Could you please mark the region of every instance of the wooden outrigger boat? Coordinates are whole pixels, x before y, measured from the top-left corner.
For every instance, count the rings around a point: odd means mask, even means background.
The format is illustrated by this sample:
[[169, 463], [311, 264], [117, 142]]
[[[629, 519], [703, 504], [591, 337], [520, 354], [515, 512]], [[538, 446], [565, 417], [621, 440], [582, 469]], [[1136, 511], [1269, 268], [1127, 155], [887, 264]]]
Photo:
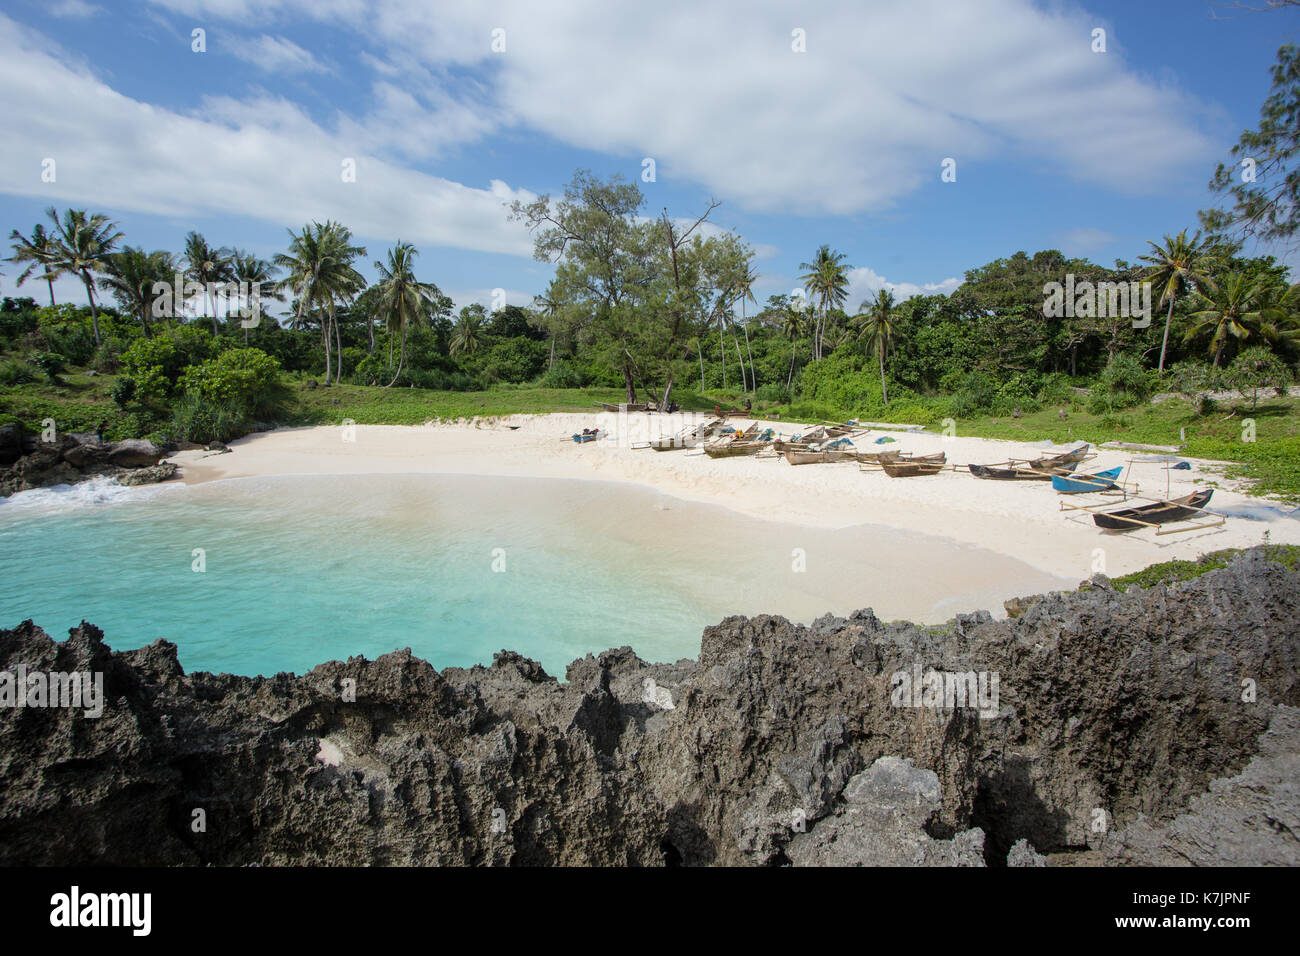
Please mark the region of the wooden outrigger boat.
[[989, 465], [971, 464], [967, 466], [971, 474], [977, 478], [999, 480], [1024, 480], [1049, 481], [1055, 475], [1067, 476], [1080, 464], [1088, 458], [1088, 443], [1059, 455], [1047, 456], [1031, 460], [1014, 459]]
[[772, 446], [774, 433], [770, 428], [758, 433], [756, 437], [749, 437], [750, 433], [756, 432], [757, 424], [752, 429], [739, 431], [730, 437], [703, 444], [703, 451], [711, 458], [719, 458], [754, 455]]
[[896, 450], [877, 452], [861, 452], [855, 453], [857, 459], [862, 465], [875, 466], [860, 469], [865, 471], [874, 470], [890, 462], [908, 462], [927, 465], [933, 464], [946, 465], [946, 453], [942, 452], [923, 455], [915, 455], [905, 454]]
[[880, 466], [889, 477], [896, 478], [935, 475], [946, 468], [946, 453], [939, 454], [913, 458], [905, 458], [901, 457], [884, 459], [880, 462]]
[[667, 436], [652, 440], [645, 446], [657, 451], [668, 451], [686, 448], [695, 447], [703, 441], [714, 436], [715, 432], [723, 426], [723, 420], [719, 418], [700, 425], [695, 428], [673, 436]]
[[654, 406], [647, 403], [629, 403], [617, 404], [601, 402], [593, 402], [594, 405], [603, 409], [604, 411], [617, 413], [625, 409], [630, 412], [635, 412], [650, 411], [654, 410]]
[[[1106, 512], [1095, 512], [1092, 516], [1097, 527], [1109, 531], [1130, 531], [1145, 527], [1158, 526], [1189, 519], [1203, 513], [1213, 494], [1213, 489], [1206, 489], [1178, 498], [1160, 501], [1147, 505]], [[1207, 525], [1198, 525], [1197, 528], [1215, 526], [1224, 522], [1222, 515], [1215, 515], [1219, 520]], [[1158, 530], [1157, 534], [1169, 533], [1175, 529]], [[1195, 530], [1190, 528], [1181, 530]]]
[[817, 463], [826, 463], [858, 460], [858, 453], [850, 449], [798, 449], [786, 448], [779, 451], [790, 465], [799, 465]]
[[1067, 494], [1106, 491], [1114, 489], [1123, 470], [1121, 466], [1090, 474], [1075, 473], [1067, 476], [1055, 475], [1051, 477], [1052, 486], [1058, 493]]

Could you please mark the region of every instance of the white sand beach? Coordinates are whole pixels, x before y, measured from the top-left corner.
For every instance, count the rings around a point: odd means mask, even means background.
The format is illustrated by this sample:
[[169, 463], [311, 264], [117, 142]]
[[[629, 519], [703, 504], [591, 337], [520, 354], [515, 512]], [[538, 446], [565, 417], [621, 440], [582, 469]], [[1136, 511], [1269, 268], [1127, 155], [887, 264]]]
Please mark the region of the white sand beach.
[[[641, 484], [681, 499], [718, 504], [747, 515], [824, 529], [869, 524], [934, 535], [1012, 556], [1045, 573], [1072, 580], [1086, 579], [1099, 567], [1113, 577], [1173, 558], [1189, 559], [1210, 551], [1262, 543], [1300, 543], [1300, 521], [1283, 506], [1233, 491], [1216, 464], [1189, 459], [1191, 470], [1169, 470], [1159, 462], [1136, 462], [1125, 479], [1138, 482], [1140, 496], [1161, 497], [1183, 495], [1217, 482], [1211, 509], [1230, 517], [1222, 527], [1156, 537], [1153, 528], [1122, 534], [1100, 532], [1085, 512], [1060, 510], [1060, 503], [1124, 505], [1096, 495], [1060, 496], [1045, 482], [1008, 482], [976, 479], [963, 469], [926, 477], [892, 479], [879, 471], [861, 472], [856, 462], [791, 466], [779, 458], [710, 459], [696, 449], [658, 452], [630, 447], [638, 441], [677, 431], [684, 417], [594, 413], [520, 416], [468, 423], [439, 423], [420, 426], [326, 426], [280, 430], [248, 436], [232, 443], [230, 454], [191, 450], [174, 455], [186, 484], [261, 475], [454, 474], [599, 480]], [[1044, 445], [873, 429], [857, 446], [921, 453], [945, 451], [951, 464], [986, 463], [1043, 455]], [[1151, 455], [1127, 450], [1094, 449], [1098, 456], [1084, 466], [1088, 471], [1117, 466]], [[578, 445], [569, 436], [596, 425], [606, 434], [600, 441]], [[799, 430], [797, 423], [764, 422], [788, 437]], [[877, 446], [871, 443], [887, 434], [897, 443]]]

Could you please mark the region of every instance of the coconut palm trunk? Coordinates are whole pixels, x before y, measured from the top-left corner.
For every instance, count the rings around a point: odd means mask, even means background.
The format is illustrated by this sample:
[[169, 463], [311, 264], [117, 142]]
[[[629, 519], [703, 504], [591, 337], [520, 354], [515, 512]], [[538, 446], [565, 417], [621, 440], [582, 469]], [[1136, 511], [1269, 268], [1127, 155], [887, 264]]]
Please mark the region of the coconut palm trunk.
[[93, 281], [88, 270], [82, 270], [81, 276], [87, 291], [89, 305], [91, 311], [93, 333], [97, 348], [102, 344], [102, 340], [98, 323], [97, 309], [93, 292]]
[[1174, 298], [1171, 294], [1167, 312], [1167, 316], [1162, 338], [1162, 342], [1158, 368], [1158, 374], [1162, 374], [1164, 369], [1168, 340], [1171, 324], [1174, 305]]
[[884, 365], [885, 349], [883, 337], [882, 337], [878, 346], [878, 355], [882, 389], [883, 404], [887, 407], [889, 402], [888, 398], [885, 372]]

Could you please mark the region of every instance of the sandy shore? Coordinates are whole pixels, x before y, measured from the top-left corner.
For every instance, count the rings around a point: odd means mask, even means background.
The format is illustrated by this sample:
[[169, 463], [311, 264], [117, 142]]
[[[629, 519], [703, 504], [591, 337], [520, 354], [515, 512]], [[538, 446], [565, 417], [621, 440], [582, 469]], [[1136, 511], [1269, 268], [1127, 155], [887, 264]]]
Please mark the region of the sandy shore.
[[[1101, 533], [1085, 513], [1060, 511], [1059, 502], [1103, 503], [1099, 496], [1059, 496], [1045, 483], [977, 480], [963, 470], [922, 478], [892, 479], [878, 471], [863, 474], [853, 462], [792, 467], [779, 458], [710, 459], [695, 449], [658, 452], [630, 447], [659, 433], [673, 434], [683, 417], [592, 413], [510, 417], [487, 422], [414, 426], [329, 426], [282, 430], [249, 436], [231, 444], [231, 454], [187, 451], [174, 456], [186, 484], [263, 475], [324, 474], [455, 474], [582, 479], [643, 484], [682, 499], [718, 504], [748, 515], [827, 529], [867, 523], [939, 536], [1013, 556], [1046, 573], [1080, 581], [1100, 568], [1113, 577], [1173, 558], [1193, 558], [1211, 550], [1260, 544], [1267, 530], [1271, 543], [1300, 543], [1300, 521], [1285, 508], [1229, 490], [1216, 464], [1192, 460], [1190, 471], [1168, 471], [1161, 463], [1134, 463], [1129, 479], [1139, 483], [1141, 495], [1164, 496], [1167, 478], [1171, 495], [1183, 495], [1217, 481], [1212, 508], [1230, 518], [1224, 527], [1156, 537], [1152, 528], [1126, 534]], [[887, 433], [897, 442], [879, 447], [919, 453], [945, 451], [951, 464], [984, 463], [1042, 455], [1043, 445], [913, 433], [875, 431], [857, 443], [861, 449]], [[1098, 450], [1088, 470], [1126, 465], [1141, 452]], [[568, 436], [595, 425], [609, 434], [599, 442], [577, 445]], [[799, 428], [791, 423], [767, 423], [788, 436]]]

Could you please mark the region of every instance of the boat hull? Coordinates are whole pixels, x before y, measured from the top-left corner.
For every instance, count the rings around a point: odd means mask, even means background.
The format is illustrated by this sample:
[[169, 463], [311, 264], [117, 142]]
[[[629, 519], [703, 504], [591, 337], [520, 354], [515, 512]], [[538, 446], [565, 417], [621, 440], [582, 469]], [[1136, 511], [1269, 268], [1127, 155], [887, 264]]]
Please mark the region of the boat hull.
[[1090, 475], [1052, 476], [1052, 486], [1060, 494], [1075, 494], [1109, 490], [1115, 488], [1115, 482], [1122, 472], [1122, 468], [1113, 468]]
[[1161, 525], [1194, 517], [1207, 505], [1213, 494], [1213, 490], [1206, 490], [1165, 502], [1111, 512], [1093, 513], [1094, 522], [1099, 529], [1115, 531], [1134, 531], [1153, 524]]

